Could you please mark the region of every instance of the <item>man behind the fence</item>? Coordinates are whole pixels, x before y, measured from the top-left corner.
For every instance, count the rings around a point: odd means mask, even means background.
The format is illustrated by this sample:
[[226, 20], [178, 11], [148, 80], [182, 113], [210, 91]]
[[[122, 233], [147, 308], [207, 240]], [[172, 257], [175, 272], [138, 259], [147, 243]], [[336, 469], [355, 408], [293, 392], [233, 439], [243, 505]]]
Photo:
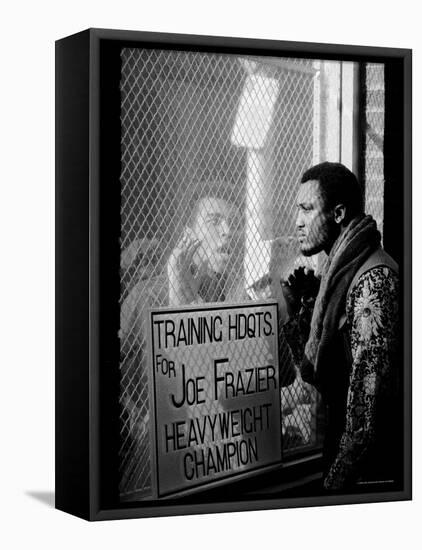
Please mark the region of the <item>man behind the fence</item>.
[[229, 226], [230, 208], [227, 202], [223, 199], [212, 196], [206, 196], [199, 199], [194, 205], [189, 219], [177, 244], [171, 253], [166, 265], [166, 271], [157, 277], [139, 281], [130, 291], [121, 308], [121, 340], [123, 353], [131, 351], [136, 340], [138, 344], [146, 337], [142, 330], [143, 314], [147, 307], [173, 306], [222, 301], [226, 298], [227, 273], [230, 256], [230, 230]]
[[[341, 164], [325, 162], [311, 168], [303, 175], [297, 197], [297, 235], [302, 254], [308, 257], [323, 251], [328, 255], [321, 272], [321, 281], [314, 305], [301, 367], [302, 379], [312, 384], [321, 392], [326, 416], [324, 453], [325, 459], [324, 488], [330, 490], [344, 490], [359, 484], [360, 490], [364, 485], [374, 488], [373, 482], [390, 483], [397, 480], [397, 457], [400, 453], [400, 408], [397, 360], [399, 325], [399, 282], [396, 262], [380, 247], [380, 234], [372, 217], [364, 214], [362, 191], [354, 174]], [[305, 275], [301, 270], [282, 283], [290, 318], [286, 325], [286, 335], [293, 349], [300, 338], [295, 339], [295, 327], [304, 325], [297, 321], [300, 314], [309, 315], [306, 310], [311, 302], [303, 299], [303, 289], [314, 274]]]
[[[167, 260], [165, 269], [160, 273], [140, 278], [128, 292], [121, 306], [120, 328], [121, 356], [121, 405], [122, 409], [121, 486], [121, 492], [133, 491], [146, 483], [139, 480], [137, 470], [142, 456], [144, 461], [149, 455], [149, 418], [147, 362], [147, 313], [149, 308], [194, 304], [222, 301], [226, 300], [228, 272], [231, 254], [230, 230], [229, 225], [231, 207], [225, 200], [214, 195], [204, 196], [193, 202], [188, 219], [182, 234]], [[167, 246], [167, 242], [161, 241], [157, 246]]]

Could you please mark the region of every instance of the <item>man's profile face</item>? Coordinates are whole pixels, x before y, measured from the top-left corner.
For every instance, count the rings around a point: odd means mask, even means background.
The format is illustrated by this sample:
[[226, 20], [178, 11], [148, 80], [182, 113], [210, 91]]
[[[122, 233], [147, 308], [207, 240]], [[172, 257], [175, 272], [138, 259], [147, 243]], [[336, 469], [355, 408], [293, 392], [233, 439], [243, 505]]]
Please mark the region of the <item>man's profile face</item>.
[[229, 246], [230, 232], [229, 228], [230, 208], [225, 200], [207, 197], [200, 201], [196, 218], [192, 228], [196, 238], [200, 240], [201, 244], [196, 254], [196, 262], [205, 262], [210, 270], [217, 273], [222, 273], [227, 264], [230, 255]]
[[334, 221], [333, 211], [327, 208], [320, 192], [320, 186], [318, 180], [310, 180], [300, 185], [297, 197], [297, 205], [298, 211], [296, 223], [296, 230], [301, 252], [306, 256], [310, 256], [318, 253], [324, 250], [328, 252], [337, 235], [338, 229]]

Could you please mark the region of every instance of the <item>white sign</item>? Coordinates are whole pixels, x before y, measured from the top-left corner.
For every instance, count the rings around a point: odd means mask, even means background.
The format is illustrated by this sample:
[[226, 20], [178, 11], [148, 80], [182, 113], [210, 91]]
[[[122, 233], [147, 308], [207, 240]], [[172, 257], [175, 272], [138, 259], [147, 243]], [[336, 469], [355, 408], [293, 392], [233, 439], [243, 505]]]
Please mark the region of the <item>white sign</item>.
[[281, 462], [281, 422], [278, 353], [277, 304], [255, 304], [234, 307], [219, 305], [176, 310], [157, 310], [150, 312], [152, 361], [151, 392], [153, 424], [152, 428], [156, 467], [155, 483], [158, 497], [171, 495], [254, 472]]

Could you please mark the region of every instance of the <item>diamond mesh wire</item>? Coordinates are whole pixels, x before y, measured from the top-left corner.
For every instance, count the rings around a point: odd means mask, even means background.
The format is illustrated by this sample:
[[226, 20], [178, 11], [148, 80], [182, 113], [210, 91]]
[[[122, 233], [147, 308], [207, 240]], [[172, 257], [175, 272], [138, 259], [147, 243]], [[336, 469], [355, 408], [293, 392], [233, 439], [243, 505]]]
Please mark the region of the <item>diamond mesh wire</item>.
[[[197, 200], [206, 197], [219, 197], [230, 209], [227, 248], [231, 254], [219, 278], [202, 291], [203, 301], [238, 303], [266, 296], [265, 277], [270, 271], [279, 277], [288, 272], [294, 263], [297, 253], [289, 238], [294, 232], [296, 187], [302, 173], [312, 164], [314, 152], [314, 73], [312, 60], [254, 58], [173, 51], [124, 48], [121, 55], [121, 154], [122, 162], [121, 181], [121, 396], [120, 493], [122, 497], [150, 495], [152, 469], [149, 426], [149, 404], [146, 312], [149, 308], [169, 305], [172, 293], [172, 256], [187, 226], [195, 222]], [[313, 447], [316, 440], [315, 415], [315, 393], [305, 387], [298, 376], [292, 385], [285, 374], [296, 368], [283, 341], [280, 348], [284, 453]], [[211, 237], [203, 234], [204, 242]]]
[[383, 220], [384, 198], [384, 158], [383, 154], [384, 136], [385, 98], [384, 73], [384, 65], [368, 63], [365, 67], [366, 72], [365, 77], [366, 96], [365, 117], [366, 118], [364, 159], [365, 165], [365, 195], [366, 209], [367, 213], [372, 215], [376, 221], [379, 229], [382, 231], [384, 219]]

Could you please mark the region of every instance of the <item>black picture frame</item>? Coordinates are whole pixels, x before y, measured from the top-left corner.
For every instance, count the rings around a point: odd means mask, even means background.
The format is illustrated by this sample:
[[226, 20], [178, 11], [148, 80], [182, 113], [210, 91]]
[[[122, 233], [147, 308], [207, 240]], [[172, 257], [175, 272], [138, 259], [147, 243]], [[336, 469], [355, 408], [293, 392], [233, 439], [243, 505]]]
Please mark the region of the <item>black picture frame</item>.
[[[411, 156], [411, 87], [412, 50], [372, 47], [323, 44], [96, 29], [90, 29], [56, 42], [56, 508], [89, 520], [99, 520], [357, 503], [411, 499]], [[385, 228], [384, 241], [401, 266], [403, 329], [401, 343], [404, 370], [403, 385], [403, 482], [401, 490], [316, 496], [290, 492], [287, 480], [279, 479], [284, 488], [277, 493], [250, 497], [231, 498], [220, 491], [200, 497], [142, 502], [119, 502], [117, 495], [116, 452], [118, 436], [118, 384], [119, 344], [117, 334], [119, 323], [120, 189], [112, 183], [119, 180], [120, 131], [119, 120], [119, 51], [124, 46], [270, 56], [288, 56], [385, 63], [386, 81], [385, 104], [389, 114], [385, 128], [385, 216], [395, 221]], [[295, 476], [304, 475], [303, 466], [298, 462]]]

